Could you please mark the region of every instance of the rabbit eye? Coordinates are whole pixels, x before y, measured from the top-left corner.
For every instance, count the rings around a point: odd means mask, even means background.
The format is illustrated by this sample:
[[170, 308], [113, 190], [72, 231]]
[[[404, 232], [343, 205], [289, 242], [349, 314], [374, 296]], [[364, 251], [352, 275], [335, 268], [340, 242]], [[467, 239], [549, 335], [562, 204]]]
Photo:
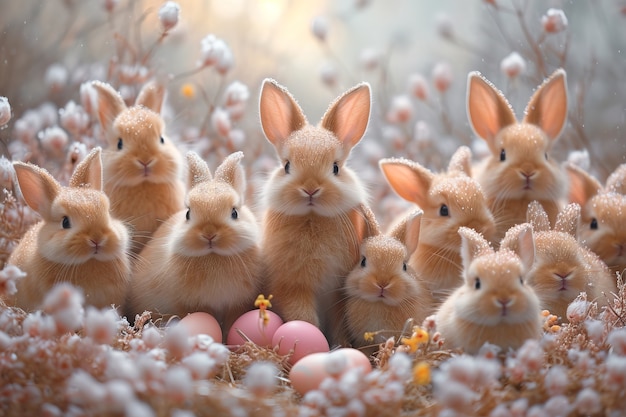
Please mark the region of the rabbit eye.
[[190, 220], [190, 209], [188, 209], [186, 213], [186, 220]]
[[449, 210], [447, 206], [448, 205], [442, 204], [439, 212], [440, 216], [449, 216]]
[[522, 277], [520, 275], [519, 280], [521, 285], [524, 285], [524, 281]]
[[333, 166], [333, 173], [334, 175], [338, 175], [339, 171], [339, 167], [336, 161], [335, 163], [334, 161]]
[[122, 150], [123, 146], [123, 142], [122, 138], [119, 138], [117, 144], [117, 148], [118, 150]]
[[407, 271], [407, 265], [405, 261], [403, 264], [403, 271]]
[[288, 161], [287, 160], [284, 166], [284, 169], [286, 174], [289, 174], [290, 170], [290, 162]]
[[165, 141], [162, 135], [160, 138], [160, 143], [163, 144], [165, 143]]
[[545, 153], [545, 159], [548, 160], [548, 155], [549, 154]]
[[62, 220], [62, 225], [63, 229], [70, 229], [71, 225], [69, 218], [66, 216], [64, 216]]
[[361, 267], [365, 267], [366, 265], [366, 258], [367, 257], [363, 256], [361, 262]]
[[234, 209], [233, 207], [231, 214], [231, 218], [233, 219], [237, 219], [238, 217], [238, 212], [235, 207]]
[[477, 290], [478, 290], [482, 287], [481, 286], [480, 278], [478, 277], [475, 278], [474, 288]]
[[500, 161], [505, 161], [506, 159], [506, 153], [504, 149], [502, 149], [500, 155]]
[[598, 223], [596, 218], [592, 218], [590, 225], [590, 229], [595, 230], [599, 229], [598, 228]]

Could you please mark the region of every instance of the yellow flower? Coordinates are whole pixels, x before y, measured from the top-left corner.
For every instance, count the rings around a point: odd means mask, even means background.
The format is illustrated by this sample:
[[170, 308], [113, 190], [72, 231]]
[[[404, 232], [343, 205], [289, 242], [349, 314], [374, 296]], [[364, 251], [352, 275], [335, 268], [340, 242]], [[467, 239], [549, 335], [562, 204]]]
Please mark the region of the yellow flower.
[[413, 371], [413, 382], [418, 385], [426, 385], [430, 383], [431, 379], [431, 373], [429, 364], [427, 362], [421, 361], [414, 366]]
[[192, 99], [195, 98], [196, 92], [194, 85], [190, 83], [186, 83], [181, 86], [180, 92], [182, 96], [188, 99]]
[[410, 352], [414, 352], [418, 349], [420, 345], [428, 343], [429, 339], [429, 336], [427, 331], [416, 325], [413, 329], [413, 335], [409, 338], [402, 338], [401, 343], [409, 347], [410, 348]]
[[269, 323], [270, 317], [266, 310], [272, 307], [270, 300], [274, 297], [270, 294], [266, 300], [265, 296], [263, 294], [259, 294], [256, 299], [254, 305], [255, 307], [259, 308], [259, 316], [262, 320], [264, 327]]
[[365, 332], [364, 335], [364, 340], [367, 342], [373, 342], [374, 340], [374, 335], [377, 333], [375, 332]]

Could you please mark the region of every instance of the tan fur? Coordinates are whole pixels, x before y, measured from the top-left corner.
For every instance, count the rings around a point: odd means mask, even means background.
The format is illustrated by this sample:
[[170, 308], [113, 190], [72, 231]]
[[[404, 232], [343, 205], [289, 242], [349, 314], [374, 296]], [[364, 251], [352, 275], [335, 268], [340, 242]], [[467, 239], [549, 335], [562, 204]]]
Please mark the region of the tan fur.
[[[262, 268], [258, 243], [259, 237], [257, 220], [250, 209], [244, 204], [245, 184], [245, 175], [239, 161], [244, 155], [240, 152], [232, 153], [218, 168], [213, 179], [206, 164], [197, 154], [190, 152], [188, 156], [192, 186], [187, 197], [188, 208], [173, 215], [156, 231], [153, 238], [146, 246], [136, 267], [131, 286], [128, 309], [130, 315], [140, 314], [145, 310], [153, 311], [157, 315], [182, 317], [195, 311], [205, 311], [215, 316], [222, 326], [225, 336], [233, 321], [246, 311], [253, 308], [255, 299], [259, 292], [259, 281]], [[233, 209], [237, 214], [233, 220]]]
[[[475, 228], [489, 240], [495, 235], [495, 223], [479, 184], [468, 176], [471, 154], [468, 147], [460, 147], [451, 159], [447, 172], [435, 173], [415, 162], [404, 159], [383, 159], [378, 163], [387, 181], [398, 195], [406, 200], [414, 203], [424, 211], [421, 221], [420, 236], [417, 248], [410, 257], [409, 264], [423, 277], [436, 300], [443, 301], [450, 292], [460, 285], [461, 261], [460, 255], [461, 239], [457, 231], [460, 226]], [[449, 216], [441, 216], [442, 204], [448, 208]]]
[[526, 108], [524, 118], [519, 123], [510, 105], [502, 93], [476, 71], [468, 75], [467, 110], [470, 123], [475, 133], [487, 142], [491, 155], [475, 166], [475, 176], [484, 189], [491, 210], [496, 220], [497, 232], [495, 238], [497, 243], [511, 227], [525, 221], [528, 204], [535, 200], [539, 201], [547, 212], [550, 220], [553, 223], [567, 194], [567, 184], [566, 177], [560, 165], [549, 156], [552, 147], [565, 125], [567, 118], [567, 96], [565, 71], [557, 70], [535, 91]]
[[[361, 233], [365, 238], [371, 233], [365, 210], [367, 196], [364, 187], [346, 164], [351, 149], [359, 142], [368, 124], [371, 98], [369, 86], [365, 84], [358, 85], [340, 97], [330, 106], [318, 127], [309, 125], [301, 109], [286, 89], [271, 80], [265, 80], [261, 91], [260, 110], [262, 127], [267, 138], [276, 150], [280, 165], [271, 173], [264, 190], [264, 207], [262, 249], [266, 267], [267, 291], [274, 295], [273, 304], [277, 313], [285, 320], [304, 320], [321, 327], [331, 339], [336, 333], [337, 318], [344, 313], [339, 291], [347, 274], [358, 258]], [[324, 320], [325, 313], [332, 317], [328, 323]]]
[[[138, 254], [157, 227], [173, 214], [183, 209], [185, 188], [182, 178], [183, 165], [182, 157], [175, 145], [165, 134], [165, 125], [160, 113], [163, 100], [164, 88], [155, 83], [148, 83], [142, 88], [133, 107], [126, 107], [120, 96], [109, 84], [94, 81], [93, 85], [98, 93], [98, 113], [108, 144], [103, 156], [104, 165], [105, 192], [110, 196], [112, 213], [117, 217], [127, 222], [132, 228], [133, 251]], [[118, 142], [122, 138], [122, 149], [118, 149]]]
[[[626, 184], [626, 164], [620, 165], [607, 179], [604, 186], [597, 180], [582, 170], [570, 164], [567, 168], [571, 183], [569, 200], [581, 204], [582, 210], [578, 232], [578, 240], [601, 258], [609, 267], [613, 274], [623, 272], [626, 268], [626, 196], [624, 192], [624, 184]], [[591, 225], [594, 218], [598, 228], [592, 228]]]
[[496, 253], [477, 232], [469, 228], [461, 227], [458, 232], [462, 237], [462, 251], [464, 283], [447, 298], [436, 313], [436, 325], [444, 340], [444, 348], [459, 348], [470, 354], [475, 354], [487, 342], [497, 345], [504, 349], [520, 347], [527, 339], [540, 337], [542, 329], [539, 301], [534, 291], [525, 281], [534, 259], [534, 248], [531, 225], [526, 224], [519, 231], [518, 253], [507, 249], [501, 249]]
[[[124, 303], [130, 272], [130, 264], [128, 256], [129, 234], [123, 223], [109, 216], [109, 199], [102, 191], [101, 148], [96, 148], [77, 167], [71, 179], [69, 187], [63, 187], [44, 170], [33, 165], [16, 162], [14, 164], [21, 191], [30, 207], [41, 215], [42, 220], [29, 229], [9, 258], [8, 263], [17, 266], [28, 275], [17, 282], [17, 295], [4, 301], [30, 311], [38, 309], [51, 288], [60, 282], [68, 282], [82, 289], [87, 304], [100, 308], [114, 306], [119, 307]], [[64, 216], [68, 218], [71, 227], [67, 229], [62, 227]], [[98, 255], [94, 254], [95, 248], [93, 241], [98, 243]]]

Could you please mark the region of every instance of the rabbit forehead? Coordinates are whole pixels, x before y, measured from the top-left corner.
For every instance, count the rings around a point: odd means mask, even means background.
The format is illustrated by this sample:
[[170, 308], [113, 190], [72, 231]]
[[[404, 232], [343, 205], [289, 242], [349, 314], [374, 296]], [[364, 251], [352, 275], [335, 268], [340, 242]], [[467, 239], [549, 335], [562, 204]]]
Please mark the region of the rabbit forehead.
[[364, 256], [380, 267], [394, 265], [405, 261], [406, 255], [406, 250], [403, 244], [394, 238], [382, 235], [368, 237], [364, 244]]
[[501, 285], [514, 279], [518, 279], [522, 273], [522, 265], [518, 256], [512, 251], [506, 249], [502, 249], [494, 253], [488, 253], [473, 260], [468, 269], [467, 275], [472, 284], [475, 277], [486, 278], [487, 282], [482, 283], [491, 287], [496, 288]]
[[436, 204], [440, 202], [445, 202], [454, 204], [463, 210], [471, 210], [477, 207], [486, 207], [486, 202], [484, 194], [478, 182], [471, 178], [463, 175], [447, 176], [438, 178], [433, 184], [430, 191], [431, 200]]
[[283, 150], [282, 158], [304, 166], [310, 166], [314, 167], [345, 159], [339, 140], [330, 132], [323, 129], [306, 126], [302, 129], [295, 132], [289, 137]]
[[188, 193], [188, 206], [201, 207], [207, 210], [215, 209], [220, 210], [227, 209], [229, 210], [240, 205], [239, 196], [231, 186], [221, 181], [215, 180], [201, 183], [193, 187]]
[[164, 124], [162, 119], [158, 114], [147, 108], [142, 106], [134, 106], [125, 110], [115, 119], [114, 126], [118, 134], [125, 139], [130, 138], [136, 138], [160, 136], [163, 132]]
[[549, 148], [549, 142], [547, 136], [538, 126], [526, 123], [520, 123], [505, 127], [498, 136], [498, 141], [495, 143], [500, 145], [500, 148], [518, 150], [520, 155], [523, 157], [530, 154], [536, 153], [539, 151], [543, 152]]
[[619, 224], [621, 229], [626, 229], [626, 227], [623, 223], [626, 219], [626, 195], [611, 192], [597, 194], [589, 201], [588, 206], [593, 217], [610, 224]]
[[104, 216], [108, 217], [109, 201], [104, 193], [91, 189], [82, 187], [78, 188], [66, 188], [63, 193], [56, 198], [52, 205], [51, 214], [53, 218], [60, 218], [66, 215], [75, 218], [84, 218], [88, 220], [99, 218]]
[[535, 232], [534, 234], [536, 253], [538, 259], [544, 262], [558, 262], [571, 261], [576, 262], [580, 252], [580, 247], [576, 239], [568, 233], [557, 231], [547, 231], [543, 232]]

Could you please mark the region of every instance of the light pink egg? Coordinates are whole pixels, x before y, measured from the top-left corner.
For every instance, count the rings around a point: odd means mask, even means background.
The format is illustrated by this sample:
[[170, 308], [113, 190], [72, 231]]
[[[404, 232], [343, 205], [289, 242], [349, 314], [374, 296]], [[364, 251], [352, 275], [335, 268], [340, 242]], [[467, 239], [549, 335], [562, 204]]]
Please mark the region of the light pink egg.
[[200, 334], [205, 334], [210, 336], [217, 342], [222, 343], [222, 332], [218, 321], [211, 315], [205, 312], [195, 312], [189, 314], [181, 319], [178, 324], [180, 326], [184, 326], [190, 336], [194, 336]]
[[316, 326], [304, 321], [295, 320], [286, 322], [276, 330], [272, 339], [272, 345], [276, 347], [279, 354], [286, 355], [292, 350], [294, 351], [289, 358], [289, 363], [294, 364], [304, 357], [313, 353], [329, 351], [329, 344], [322, 332]]
[[241, 315], [233, 324], [229, 330], [227, 337], [227, 345], [240, 346], [246, 341], [238, 332], [238, 330], [254, 343], [260, 346], [267, 347], [272, 347], [272, 339], [276, 331], [284, 322], [279, 316], [271, 311], [266, 311], [269, 317], [269, 321], [264, 325], [262, 320], [259, 314], [259, 310], [252, 310]]

